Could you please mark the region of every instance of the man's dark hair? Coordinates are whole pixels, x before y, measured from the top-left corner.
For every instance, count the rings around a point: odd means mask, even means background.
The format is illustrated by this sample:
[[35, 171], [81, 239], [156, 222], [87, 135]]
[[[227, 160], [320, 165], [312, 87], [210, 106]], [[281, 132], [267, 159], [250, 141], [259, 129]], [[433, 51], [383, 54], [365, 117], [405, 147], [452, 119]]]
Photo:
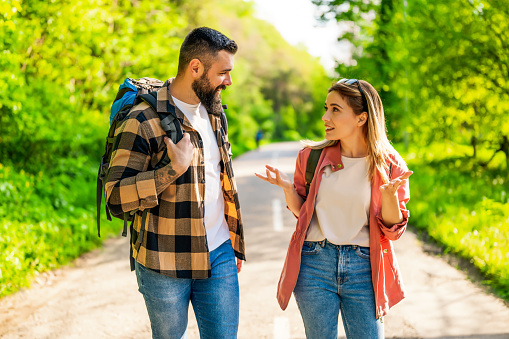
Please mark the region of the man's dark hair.
[[230, 39], [221, 33], [213, 29], [206, 27], [201, 27], [193, 29], [187, 36], [182, 44], [180, 50], [178, 70], [178, 74], [183, 74], [192, 59], [198, 59], [205, 65], [205, 71], [208, 71], [214, 60], [217, 56], [219, 51], [224, 50], [232, 54], [236, 53], [238, 48], [236, 42]]

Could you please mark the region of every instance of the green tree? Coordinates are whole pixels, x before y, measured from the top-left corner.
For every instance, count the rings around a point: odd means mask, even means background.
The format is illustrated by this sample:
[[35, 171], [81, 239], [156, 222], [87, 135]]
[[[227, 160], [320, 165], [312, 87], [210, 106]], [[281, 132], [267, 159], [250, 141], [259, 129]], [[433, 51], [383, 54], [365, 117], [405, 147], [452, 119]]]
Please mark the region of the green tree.
[[503, 151], [509, 164], [509, 150], [507, 146], [507, 137], [509, 133], [509, 124], [504, 117], [508, 107], [508, 94], [507, 76], [509, 72], [509, 51], [508, 16], [507, 7], [500, 1], [478, 1], [446, 3], [438, 0], [410, 2], [408, 8], [408, 27], [412, 34], [407, 43], [410, 57], [408, 66], [412, 70], [409, 79], [413, 94], [412, 101], [421, 111], [414, 125], [428, 125], [423, 134], [426, 140], [441, 138], [461, 143], [471, 143], [475, 157], [476, 147], [481, 144]]
[[323, 18], [328, 18], [332, 12], [336, 20], [349, 23], [352, 28], [338, 38], [350, 40], [356, 47], [354, 57], [358, 64], [351, 66], [339, 65], [337, 71], [344, 76], [353, 75], [370, 80], [380, 92], [389, 121], [389, 131], [399, 139], [409, 136], [414, 142], [424, 144], [439, 140], [448, 140], [459, 143], [471, 143], [475, 157], [477, 146], [482, 145], [505, 153], [509, 165], [508, 121], [502, 117], [507, 110], [508, 95], [507, 76], [509, 72], [509, 58], [508, 9], [503, 0], [471, 0], [463, 2], [448, 2], [441, 0], [396, 1], [392, 0], [372, 1], [336, 1], [312, 1], [323, 9]]
[[401, 26], [404, 20], [401, 7], [404, 5], [399, 1], [391, 0], [371, 1], [325, 0], [312, 0], [321, 10], [321, 20], [328, 20], [332, 18], [342, 24], [343, 30], [337, 40], [349, 42], [353, 47], [353, 65], [338, 64], [336, 71], [341, 77], [356, 78], [367, 80], [378, 90], [384, 104], [385, 113], [388, 118], [388, 129], [391, 136], [399, 140], [408, 133], [404, 123], [405, 117], [405, 103], [398, 94], [395, 86], [401, 79], [406, 77], [406, 70], [402, 63], [404, 51], [397, 46], [402, 44]]

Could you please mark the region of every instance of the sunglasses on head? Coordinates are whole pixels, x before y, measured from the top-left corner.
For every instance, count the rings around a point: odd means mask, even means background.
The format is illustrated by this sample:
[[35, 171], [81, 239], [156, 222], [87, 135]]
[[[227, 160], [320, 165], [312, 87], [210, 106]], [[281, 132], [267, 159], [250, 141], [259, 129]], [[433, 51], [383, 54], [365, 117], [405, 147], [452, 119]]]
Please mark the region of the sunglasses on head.
[[346, 78], [338, 81], [338, 83], [343, 83], [347, 85], [353, 85], [356, 83], [362, 98], [363, 104], [363, 111], [368, 112], [368, 106], [366, 97], [364, 92], [362, 88], [358, 79], [346, 79]]

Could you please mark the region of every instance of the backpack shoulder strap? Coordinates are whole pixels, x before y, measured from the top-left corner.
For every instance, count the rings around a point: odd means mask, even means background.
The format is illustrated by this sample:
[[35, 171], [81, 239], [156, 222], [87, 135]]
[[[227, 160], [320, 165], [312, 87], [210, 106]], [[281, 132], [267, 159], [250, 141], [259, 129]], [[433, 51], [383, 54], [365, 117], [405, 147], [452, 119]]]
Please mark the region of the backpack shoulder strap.
[[226, 116], [224, 112], [225, 109], [227, 109], [227, 105], [222, 105], [223, 109], [220, 116], [221, 125], [226, 133], [228, 132], [228, 124]]
[[138, 96], [138, 99], [140, 100], [135, 101], [134, 105], [142, 101], [145, 102], [153, 108], [156, 113], [157, 113], [157, 91], [153, 91], [146, 94], [142, 94]]
[[164, 114], [157, 111], [157, 91], [153, 91], [146, 94], [139, 95], [140, 100], [145, 102], [150, 105], [160, 118], [161, 122], [161, 126], [171, 140], [176, 144], [183, 136], [183, 131], [179, 120], [176, 115], [175, 111], [174, 106], [168, 104], [168, 115]]
[[309, 189], [315, 173], [315, 171], [323, 149], [311, 149], [311, 151], [307, 160], [306, 171], [305, 176], [306, 184], [305, 182], [306, 190], [306, 197], [309, 193]]
[[[176, 115], [174, 106], [167, 104], [168, 110], [168, 114], [162, 112], [158, 112], [157, 107], [157, 91], [153, 91], [146, 94], [139, 95], [139, 102], [143, 101], [150, 105], [159, 117], [161, 122], [161, 126], [163, 130], [166, 134], [175, 144], [179, 142], [182, 138], [184, 132], [182, 128], [181, 122]], [[167, 158], [167, 150], [165, 149], [160, 161], [154, 168], [159, 168], [165, 166], [169, 162]]]
[[168, 114], [164, 115], [158, 113], [161, 121], [161, 126], [167, 135], [175, 144], [181, 140], [184, 132], [182, 128], [182, 121], [176, 116], [175, 107], [167, 102], [167, 108]]

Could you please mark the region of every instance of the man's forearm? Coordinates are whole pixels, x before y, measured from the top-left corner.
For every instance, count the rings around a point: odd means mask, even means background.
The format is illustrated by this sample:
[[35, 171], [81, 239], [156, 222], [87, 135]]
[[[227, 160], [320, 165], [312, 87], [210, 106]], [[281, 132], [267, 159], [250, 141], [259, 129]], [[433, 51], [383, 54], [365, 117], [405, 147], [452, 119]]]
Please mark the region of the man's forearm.
[[159, 169], [155, 170], [155, 175], [154, 175], [157, 194], [158, 195], [160, 194], [167, 188], [179, 177], [186, 172], [182, 168], [173, 164], [171, 161], [170, 163], [163, 167]]

